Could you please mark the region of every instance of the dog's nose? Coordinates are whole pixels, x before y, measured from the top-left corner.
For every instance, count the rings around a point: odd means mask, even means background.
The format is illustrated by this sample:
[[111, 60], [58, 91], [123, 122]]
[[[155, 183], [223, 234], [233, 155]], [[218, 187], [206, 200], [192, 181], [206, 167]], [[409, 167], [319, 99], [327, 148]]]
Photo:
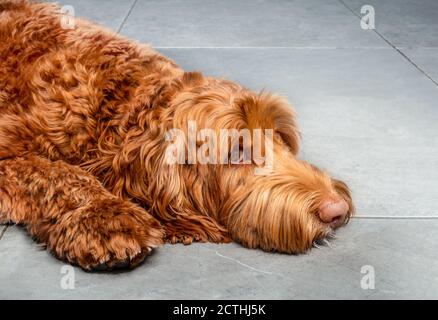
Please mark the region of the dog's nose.
[[340, 225], [344, 220], [345, 216], [347, 215], [349, 210], [349, 206], [345, 200], [343, 199], [337, 201], [331, 200], [327, 200], [322, 203], [319, 209], [319, 217], [324, 223], [328, 223], [335, 227]]

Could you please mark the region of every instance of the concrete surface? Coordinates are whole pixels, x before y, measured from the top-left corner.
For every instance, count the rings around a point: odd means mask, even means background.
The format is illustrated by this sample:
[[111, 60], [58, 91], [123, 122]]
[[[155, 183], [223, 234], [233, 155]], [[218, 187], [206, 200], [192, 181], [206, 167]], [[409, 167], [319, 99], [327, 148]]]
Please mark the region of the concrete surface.
[[[77, 13], [99, 22], [127, 36], [151, 44], [189, 70], [201, 70], [207, 74], [229, 78], [254, 89], [265, 88], [286, 95], [296, 108], [303, 137], [302, 156], [348, 182], [353, 191], [358, 216], [338, 232], [338, 239], [305, 255], [292, 256], [245, 249], [236, 244], [224, 245], [203, 244], [167, 246], [160, 248], [135, 271], [118, 273], [86, 273], [74, 267], [75, 289], [62, 289], [62, 263], [38, 247], [20, 227], [10, 227], [0, 232], [0, 298], [38, 299], [55, 298], [93, 298], [190, 299], [215, 298], [219, 299], [260, 298], [289, 299], [293, 298], [316, 299], [340, 298], [353, 299], [438, 298], [438, 32], [438, 6], [435, 0], [407, 1], [312, 0], [308, 1], [157, 1], [63, 1], [64, 5], [73, 3]], [[360, 25], [360, 9], [363, 4], [373, 4], [376, 14], [376, 30], [361, 30]], [[363, 282], [368, 273], [362, 273], [364, 266], [374, 267], [375, 289], [363, 289]]]

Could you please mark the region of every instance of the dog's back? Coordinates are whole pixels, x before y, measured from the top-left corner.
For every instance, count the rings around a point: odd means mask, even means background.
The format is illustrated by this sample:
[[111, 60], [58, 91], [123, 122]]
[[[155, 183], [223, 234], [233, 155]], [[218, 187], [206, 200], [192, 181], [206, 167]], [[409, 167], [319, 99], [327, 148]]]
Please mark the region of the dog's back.
[[83, 160], [86, 151], [95, 148], [96, 139], [108, 126], [108, 122], [118, 122], [128, 114], [136, 112], [135, 108], [152, 108], [160, 88], [166, 85], [183, 72], [174, 63], [147, 46], [135, 43], [120, 36], [111, 31], [86, 21], [78, 19], [73, 20], [73, 25], [63, 25], [64, 16], [58, 6], [45, 3], [29, 3], [25, 1], [0, 1], [0, 94], [1, 123], [0, 128], [0, 157], [25, 149], [37, 150], [53, 159], [60, 158], [75, 162]]

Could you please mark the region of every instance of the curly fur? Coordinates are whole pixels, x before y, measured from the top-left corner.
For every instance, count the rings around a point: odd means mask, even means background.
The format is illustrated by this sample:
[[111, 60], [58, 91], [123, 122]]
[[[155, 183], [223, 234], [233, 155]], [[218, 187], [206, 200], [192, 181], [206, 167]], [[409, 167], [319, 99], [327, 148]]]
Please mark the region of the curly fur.
[[[350, 207], [344, 221], [354, 212], [349, 190], [343, 182], [331, 178], [323, 171], [296, 158], [299, 147], [299, 135], [292, 108], [283, 98], [267, 93], [255, 93], [233, 82], [207, 77], [197, 72], [185, 72], [172, 61], [147, 46], [134, 42], [84, 20], [77, 20], [75, 29], [61, 29], [59, 7], [52, 4], [0, 0], [0, 221], [24, 224], [31, 235], [44, 244], [58, 257], [87, 269], [102, 267], [135, 266], [154, 248], [166, 241], [189, 244], [193, 241], [227, 242], [233, 239], [248, 247], [291, 253], [305, 252], [315, 241], [332, 233], [332, 228], [318, 219], [317, 211], [325, 199], [344, 199]], [[228, 129], [274, 129], [274, 163], [273, 174], [258, 176], [253, 174], [254, 165], [168, 165], [165, 158], [166, 142], [164, 133], [173, 128], [186, 129], [189, 120], [196, 121], [199, 128]]]

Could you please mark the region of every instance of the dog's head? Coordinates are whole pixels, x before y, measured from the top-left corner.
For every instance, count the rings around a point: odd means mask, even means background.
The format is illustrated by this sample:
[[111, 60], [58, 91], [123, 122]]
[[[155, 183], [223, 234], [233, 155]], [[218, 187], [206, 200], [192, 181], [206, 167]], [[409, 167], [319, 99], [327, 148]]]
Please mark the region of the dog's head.
[[184, 138], [178, 141], [170, 139], [175, 148], [166, 149], [177, 161], [173, 165], [177, 176], [168, 187], [174, 190], [173, 197], [178, 200], [179, 210], [191, 210], [214, 217], [227, 227], [232, 237], [249, 247], [260, 247], [266, 250], [294, 253], [305, 251], [317, 241], [331, 235], [334, 229], [346, 223], [353, 212], [353, 206], [349, 190], [343, 182], [330, 178], [325, 172], [297, 158], [299, 136], [291, 106], [284, 99], [266, 93], [256, 94], [228, 81], [207, 79], [197, 74], [186, 74], [182, 81], [180, 92], [172, 101], [173, 107], [169, 109], [173, 129], [177, 128]]
[[147, 169], [154, 176], [149, 179], [148, 194], [155, 194], [152, 207], [162, 215], [201, 214], [213, 217], [227, 228], [233, 238], [251, 248], [259, 247], [268, 250], [292, 253], [304, 252], [319, 240], [331, 235], [334, 229], [346, 223], [353, 212], [353, 206], [349, 190], [343, 182], [331, 178], [323, 171], [297, 158], [299, 136], [291, 106], [282, 98], [266, 93], [256, 94], [231, 82], [206, 78], [196, 73], [186, 73], [178, 84], [170, 104], [160, 114], [160, 123], [166, 123], [166, 149], [160, 149], [162, 143], [146, 148], [151, 155], [151, 147], [161, 150], [158, 157], [147, 163], [159, 163], [160, 167]]

